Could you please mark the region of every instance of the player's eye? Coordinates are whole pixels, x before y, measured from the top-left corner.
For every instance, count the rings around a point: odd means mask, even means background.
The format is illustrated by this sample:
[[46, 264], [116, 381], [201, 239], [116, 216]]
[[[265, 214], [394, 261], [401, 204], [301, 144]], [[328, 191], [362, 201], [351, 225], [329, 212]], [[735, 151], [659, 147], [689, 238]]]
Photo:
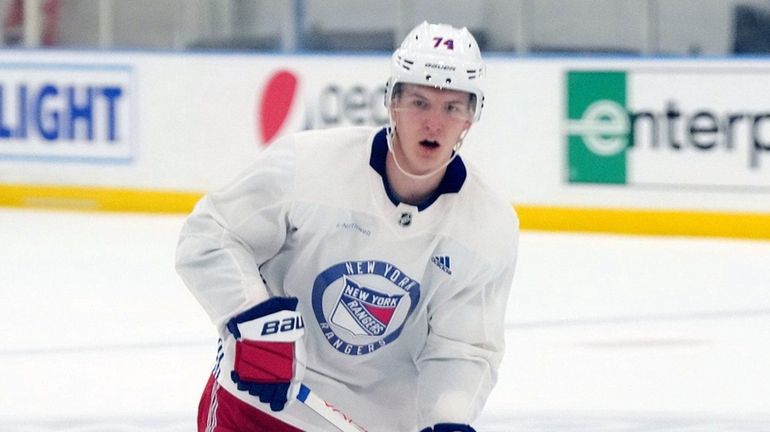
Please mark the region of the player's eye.
[[462, 104], [456, 103], [446, 104], [445, 110], [446, 114], [454, 117], [463, 118], [467, 117], [470, 115], [468, 107]]
[[416, 108], [424, 108], [428, 106], [427, 102], [422, 99], [417, 98], [413, 98], [410, 105]]

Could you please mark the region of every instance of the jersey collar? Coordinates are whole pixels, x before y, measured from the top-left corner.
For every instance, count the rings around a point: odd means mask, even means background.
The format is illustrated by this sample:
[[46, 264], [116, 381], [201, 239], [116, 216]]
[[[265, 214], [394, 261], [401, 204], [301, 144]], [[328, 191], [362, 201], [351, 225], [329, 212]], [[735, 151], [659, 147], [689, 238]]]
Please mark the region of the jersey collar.
[[[445, 174], [437, 188], [431, 196], [421, 203], [417, 205], [419, 211], [425, 210], [439, 198], [443, 194], [458, 193], [463, 185], [467, 175], [466, 168], [459, 155], [448, 164]], [[400, 204], [400, 201], [392, 189], [387, 178], [385, 163], [388, 152], [386, 129], [382, 128], [373, 138], [371, 154], [369, 163], [372, 168], [381, 176], [384, 188], [390, 201], [396, 206]]]

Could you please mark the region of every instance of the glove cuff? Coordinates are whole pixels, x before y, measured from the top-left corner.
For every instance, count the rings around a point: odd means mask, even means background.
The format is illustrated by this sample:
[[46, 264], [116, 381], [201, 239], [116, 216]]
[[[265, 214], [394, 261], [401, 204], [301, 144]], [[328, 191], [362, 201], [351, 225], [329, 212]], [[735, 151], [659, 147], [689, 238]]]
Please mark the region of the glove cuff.
[[263, 302], [258, 304], [235, 316], [228, 321], [226, 325], [227, 329], [238, 339], [242, 336], [238, 324], [255, 320], [284, 310], [293, 311], [297, 311], [298, 299], [295, 297], [273, 297]]

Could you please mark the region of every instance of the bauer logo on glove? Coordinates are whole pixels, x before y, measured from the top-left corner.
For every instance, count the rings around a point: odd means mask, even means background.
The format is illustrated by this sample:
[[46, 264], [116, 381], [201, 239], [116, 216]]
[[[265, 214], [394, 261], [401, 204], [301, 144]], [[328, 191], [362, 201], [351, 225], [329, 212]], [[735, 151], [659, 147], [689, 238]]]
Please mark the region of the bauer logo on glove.
[[231, 377], [239, 389], [259, 398], [261, 402], [270, 404], [271, 411], [281, 411], [287, 403], [295, 399], [304, 374], [305, 365], [304, 334], [304, 322], [300, 313], [296, 311], [298, 302], [297, 298], [274, 297], [247, 310], [231, 319], [226, 326], [235, 339], [235, 362]]

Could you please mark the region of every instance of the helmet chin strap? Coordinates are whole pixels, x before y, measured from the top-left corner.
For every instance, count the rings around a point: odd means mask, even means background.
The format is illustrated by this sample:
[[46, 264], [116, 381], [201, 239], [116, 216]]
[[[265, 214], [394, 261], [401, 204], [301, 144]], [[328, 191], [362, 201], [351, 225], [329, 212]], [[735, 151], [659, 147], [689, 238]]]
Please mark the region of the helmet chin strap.
[[410, 173], [403, 169], [398, 161], [394, 147], [395, 127], [391, 117], [390, 121], [390, 125], [388, 126], [386, 135], [388, 148], [393, 155], [393, 159], [398, 170], [407, 177], [417, 180], [423, 180], [431, 177], [445, 169], [458, 155], [467, 133], [468, 129], [464, 130], [460, 136], [458, 141], [453, 148], [453, 153], [451, 158], [441, 165], [441, 166], [430, 172], [425, 174], [416, 174]]

